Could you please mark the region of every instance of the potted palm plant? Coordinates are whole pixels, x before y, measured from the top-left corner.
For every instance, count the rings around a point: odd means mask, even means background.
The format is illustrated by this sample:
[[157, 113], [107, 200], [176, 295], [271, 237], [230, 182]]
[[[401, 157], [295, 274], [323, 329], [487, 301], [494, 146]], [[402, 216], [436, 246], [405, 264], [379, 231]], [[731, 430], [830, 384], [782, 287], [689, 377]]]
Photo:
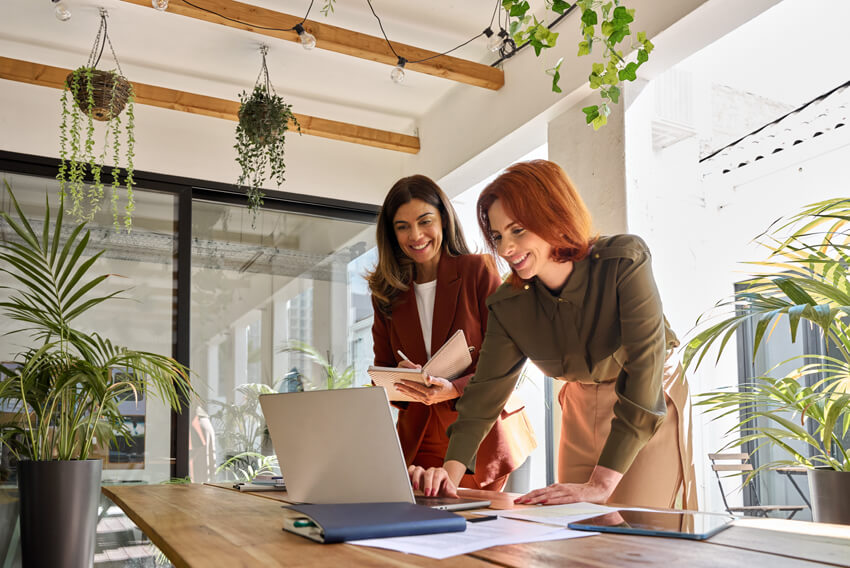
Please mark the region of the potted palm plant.
[[[0, 440], [18, 460], [18, 482], [20, 495], [22, 552], [25, 566], [92, 566], [96, 518], [102, 462], [88, 458], [97, 445], [130, 438], [117, 403], [130, 397], [156, 395], [176, 410], [191, 393], [187, 369], [169, 357], [120, 347], [96, 333], [87, 333], [73, 325], [80, 316], [117, 296], [121, 292], [99, 293], [99, 288], [110, 276], [90, 274], [102, 252], [88, 249], [90, 235], [84, 223], [65, 229], [63, 222], [64, 201], [61, 197], [53, 223], [48, 202], [42, 230], [36, 231], [19, 206], [7, 182], [6, 187], [18, 219], [2, 211], [0, 216], [10, 230], [0, 245], [0, 269], [13, 284], [5, 286], [11, 295], [0, 303], [0, 313], [19, 324], [14, 333], [25, 334], [30, 344], [0, 368], [0, 402], [15, 412], [0, 425]], [[44, 535], [49, 535], [49, 546], [44, 545]]]
[[714, 344], [719, 345], [718, 358], [736, 331], [746, 324], [754, 329], [753, 354], [769, 339], [772, 326], [788, 324], [792, 341], [796, 343], [801, 325], [808, 325], [819, 332], [827, 348], [826, 353], [807, 353], [788, 360], [800, 363], [794, 370], [778, 378], [767, 376], [752, 378], [734, 387], [704, 394], [699, 402], [718, 417], [740, 415], [728, 447], [752, 442], [758, 451], [769, 447], [781, 450], [785, 458], [764, 463], [749, 475], [750, 481], [759, 470], [792, 465], [807, 467], [814, 521], [850, 524], [850, 339], [850, 199], [833, 199], [808, 206], [796, 215], [780, 221], [758, 240], [770, 250], [768, 260], [755, 263], [760, 268], [745, 287], [728, 300], [717, 304], [724, 315], [694, 335], [687, 345], [684, 358], [685, 364], [698, 367]]

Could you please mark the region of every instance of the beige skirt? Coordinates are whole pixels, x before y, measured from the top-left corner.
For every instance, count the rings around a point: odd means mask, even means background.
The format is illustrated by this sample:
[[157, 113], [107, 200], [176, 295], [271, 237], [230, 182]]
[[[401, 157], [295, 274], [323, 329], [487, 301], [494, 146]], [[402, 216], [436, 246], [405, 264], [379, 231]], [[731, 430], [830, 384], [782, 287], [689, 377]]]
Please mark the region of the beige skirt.
[[[671, 360], [665, 367], [664, 382], [667, 416], [655, 434], [641, 451], [616, 488], [609, 501], [617, 504], [669, 508], [697, 509], [695, 478], [692, 453], [691, 413], [687, 384], [683, 377], [681, 365]], [[597, 384], [566, 382], [558, 395], [562, 411], [562, 423], [558, 461], [558, 482], [563, 483], [583, 483], [587, 481], [597, 462], [611, 429], [611, 421], [614, 416], [613, 407], [617, 399], [613, 381]]]

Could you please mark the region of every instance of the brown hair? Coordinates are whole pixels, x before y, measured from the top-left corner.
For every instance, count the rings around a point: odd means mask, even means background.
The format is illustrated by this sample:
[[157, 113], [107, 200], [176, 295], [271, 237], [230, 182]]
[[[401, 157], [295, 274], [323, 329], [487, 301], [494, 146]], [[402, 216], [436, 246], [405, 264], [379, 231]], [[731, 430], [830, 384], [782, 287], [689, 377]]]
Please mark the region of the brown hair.
[[[590, 214], [574, 185], [562, 168], [554, 162], [543, 160], [534, 160], [515, 164], [509, 167], [483, 190], [477, 201], [477, 213], [479, 226], [491, 251], [496, 254], [497, 247], [491, 231], [488, 213], [491, 206], [498, 198], [516, 223], [539, 236], [553, 247], [552, 259], [558, 262], [578, 261], [586, 257], [595, 238], [591, 233], [592, 227]], [[521, 285], [522, 281], [513, 271], [507, 280], [515, 286]]]
[[374, 270], [366, 275], [370, 290], [380, 311], [389, 316], [399, 294], [407, 290], [414, 276], [414, 262], [403, 253], [398, 243], [393, 225], [393, 220], [399, 208], [416, 198], [435, 207], [440, 213], [442, 225], [442, 251], [454, 256], [470, 253], [455, 211], [446, 195], [434, 181], [424, 175], [415, 175], [399, 179], [389, 191], [380, 210], [377, 221], [376, 238], [378, 250], [378, 263]]

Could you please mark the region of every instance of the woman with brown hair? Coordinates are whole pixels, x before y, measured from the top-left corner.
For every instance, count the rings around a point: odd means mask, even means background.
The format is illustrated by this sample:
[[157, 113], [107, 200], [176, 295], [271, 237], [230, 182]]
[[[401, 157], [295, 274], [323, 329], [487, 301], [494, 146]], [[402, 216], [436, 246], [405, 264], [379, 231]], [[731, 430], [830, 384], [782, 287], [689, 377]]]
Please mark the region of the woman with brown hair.
[[526, 361], [530, 359], [547, 375], [565, 381], [559, 393], [562, 416], [557, 483], [522, 495], [516, 502], [530, 504], [588, 501], [647, 506], [696, 508], [687, 387], [679, 365], [671, 362], [670, 354], [678, 342], [666, 322], [651, 269], [650, 254], [645, 242], [635, 235], [592, 236], [590, 215], [571, 181], [557, 164], [542, 159], [512, 165], [483, 191], [477, 203], [479, 223], [491, 249], [509, 263], [513, 274], [488, 300], [488, 326], [477, 370], [457, 404], [458, 420], [449, 428], [450, 441], [443, 468], [411, 468], [411, 479], [426, 489], [454, 496], [457, 481], [467, 470], [474, 471], [477, 444], [508, 398]]
[[[428, 386], [407, 380], [397, 386], [398, 390], [416, 401], [395, 403], [399, 408], [397, 428], [407, 466], [426, 468], [442, 465], [448, 443], [446, 428], [457, 419], [455, 403], [475, 370], [487, 323], [485, 300], [501, 283], [488, 256], [470, 254], [455, 212], [444, 192], [428, 177], [416, 175], [400, 179], [390, 190], [379, 213], [377, 224], [378, 265], [368, 278], [374, 309], [373, 334], [375, 365], [413, 368], [425, 363], [435, 351], [459, 329], [463, 329], [468, 345], [472, 347], [472, 365], [453, 382], [441, 377], [428, 377]], [[503, 406], [483, 433], [474, 474], [458, 476], [459, 486], [478, 489], [502, 490], [509, 474], [523, 463], [536, 444], [521, 401], [509, 392]]]

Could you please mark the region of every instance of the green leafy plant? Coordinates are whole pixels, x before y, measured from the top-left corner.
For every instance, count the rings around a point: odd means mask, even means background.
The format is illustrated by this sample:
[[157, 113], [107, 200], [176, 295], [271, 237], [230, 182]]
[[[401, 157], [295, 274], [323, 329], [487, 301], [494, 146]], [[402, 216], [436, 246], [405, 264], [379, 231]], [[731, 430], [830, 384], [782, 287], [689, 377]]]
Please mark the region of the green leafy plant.
[[[111, 206], [115, 227], [119, 228], [119, 205], [122, 183], [126, 190], [123, 225], [129, 232], [132, 222], [132, 214], [135, 208], [133, 190], [134, 144], [134, 87], [122, 74], [113, 50], [112, 53], [119, 70], [105, 71], [96, 69], [106, 43], [113, 49], [107, 33], [105, 11], [101, 11], [101, 23], [88, 63], [70, 73], [66, 79], [61, 101], [60, 146], [60, 165], [57, 177], [62, 197], [67, 199], [71, 214], [79, 221], [91, 221], [100, 209], [104, 196], [103, 169], [111, 156]], [[125, 165], [123, 181], [121, 175], [122, 133]], [[99, 133], [95, 126], [96, 121], [105, 122], [103, 132]], [[103, 140], [101, 151], [96, 151], [98, 136]], [[122, 125], [121, 114], [126, 106], [126, 123]], [[85, 182], [87, 172], [91, 178], [90, 185]]]
[[303, 385], [306, 390], [333, 389], [350, 388], [354, 386], [355, 370], [353, 366], [349, 366], [340, 371], [336, 367], [330, 360], [322, 355], [313, 347], [306, 343], [295, 340], [291, 340], [278, 350], [282, 353], [289, 352], [296, 352], [304, 355], [312, 362], [320, 367], [324, 375], [320, 381], [312, 381]]
[[237, 162], [241, 169], [237, 184], [241, 187], [245, 187], [249, 202], [249, 207], [255, 220], [263, 201], [264, 195], [261, 188], [267, 178], [274, 181], [278, 187], [285, 181], [285, 156], [284, 152], [285, 136], [292, 123], [300, 134], [300, 125], [292, 111], [292, 107], [276, 94], [270, 82], [266, 62], [267, 47], [263, 46], [262, 52], [262, 65], [260, 77], [251, 94], [243, 91], [240, 95], [239, 121], [236, 130], [236, 140]]
[[719, 417], [741, 413], [739, 421], [729, 432], [734, 438], [726, 447], [754, 442], [758, 449], [775, 446], [788, 455], [787, 459], [770, 461], [758, 469], [795, 465], [813, 468], [823, 466], [840, 471], [850, 471], [848, 432], [850, 427], [850, 286], [850, 199], [834, 199], [810, 205], [797, 214], [780, 222], [760, 237], [759, 242], [771, 251], [768, 259], [754, 264], [760, 267], [746, 288], [716, 306], [723, 314], [718, 322], [708, 324], [687, 343], [684, 364], [699, 366], [713, 345], [718, 344], [718, 359], [737, 331], [746, 323], [754, 328], [753, 357], [770, 336], [770, 330], [786, 320], [792, 341], [796, 342], [801, 324], [813, 326], [838, 355], [806, 354], [788, 360], [800, 362], [800, 366], [781, 378], [766, 376], [751, 379], [736, 387], [704, 394], [698, 403]]
[[[577, 0], [573, 5], [581, 11], [580, 23], [582, 38], [578, 46], [578, 56], [592, 55], [595, 46], [602, 46], [602, 63], [594, 63], [588, 80], [592, 89], [599, 90], [602, 100], [601, 104], [587, 106], [582, 109], [587, 123], [597, 130], [606, 124], [610, 111], [610, 104], [619, 102], [621, 81], [635, 81], [637, 69], [647, 61], [654, 47], [643, 32], [637, 33], [631, 47], [637, 51], [636, 61], [626, 61], [621, 44], [631, 35], [630, 25], [634, 20], [634, 10], [621, 5], [620, 0]], [[538, 57], [542, 51], [556, 46], [558, 34], [548, 29], [546, 22], [530, 14], [530, 3], [526, 0], [502, 0], [502, 8], [508, 13], [509, 25], [508, 32], [515, 45], [530, 44]], [[561, 66], [564, 60], [562, 56], [554, 66], [545, 71], [552, 77], [552, 92], [562, 93], [559, 83]], [[563, 0], [547, 0], [546, 8], [554, 14], [562, 15], [574, 6]]]
[[21, 325], [13, 333], [26, 333], [34, 345], [14, 356], [13, 363], [0, 366], [0, 400], [17, 409], [15, 416], [0, 426], [0, 440], [19, 459], [46, 460], [72, 460], [88, 458], [96, 441], [115, 441], [118, 435], [131, 440], [117, 403], [144, 393], [156, 395], [176, 410], [192, 392], [187, 369], [169, 357], [117, 346], [97, 333], [87, 333], [73, 326], [74, 321], [94, 308], [118, 296], [122, 291], [98, 294], [98, 287], [109, 278], [109, 274], [90, 276], [90, 270], [105, 251], [89, 251], [90, 233], [82, 222], [66, 231], [63, 225], [64, 201], [61, 197], [55, 221], [51, 226], [51, 210], [47, 199], [42, 232], [35, 232], [6, 182], [6, 187], [17, 215], [17, 221], [4, 211], [0, 215], [11, 230], [11, 236], [0, 242], [0, 271], [9, 276], [17, 285], [4, 287], [12, 292], [9, 299], [0, 303], [2, 314]]
[[334, 9], [336, 0], [325, 0], [323, 7], [320, 10], [325, 17], [329, 16], [329, 15], [334, 13]]
[[229, 479], [237, 481], [252, 481], [259, 475], [280, 475], [280, 469], [278, 464], [278, 460], [276, 455], [267, 456], [257, 452], [243, 452], [231, 457], [216, 468], [216, 475], [224, 474]]
[[264, 417], [259, 404], [259, 397], [264, 394], [270, 394], [278, 392], [269, 385], [257, 383], [248, 383], [237, 386], [236, 390], [238, 402], [229, 403], [212, 400], [208, 402], [213, 410], [210, 416], [219, 442], [225, 450], [225, 454], [235, 455], [250, 452], [261, 452], [266, 434], [266, 426]]

